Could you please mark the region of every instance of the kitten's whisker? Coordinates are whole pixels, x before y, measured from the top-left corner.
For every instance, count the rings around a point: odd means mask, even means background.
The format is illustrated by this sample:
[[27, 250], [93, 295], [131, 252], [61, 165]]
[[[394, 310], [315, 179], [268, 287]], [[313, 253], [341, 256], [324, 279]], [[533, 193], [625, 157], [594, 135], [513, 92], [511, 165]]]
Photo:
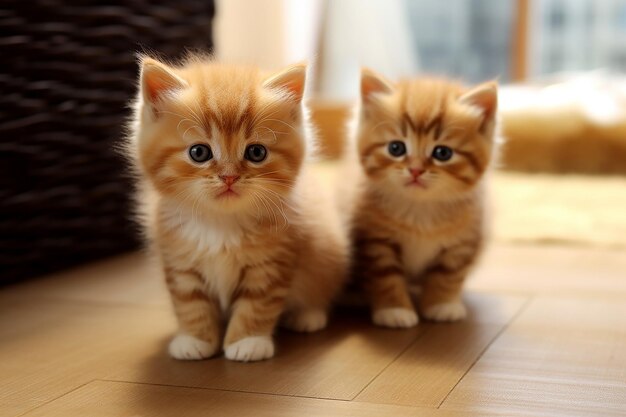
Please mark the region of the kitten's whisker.
[[266, 202], [265, 199], [262, 194], [259, 193], [258, 196], [261, 202], [264, 206], [266, 209], [266, 213], [271, 216], [272, 216], [273, 220], [272, 224], [276, 225], [276, 219], [275, 214], [273, 211]]
[[[193, 117], [198, 125], [203, 125], [202, 120], [203, 120], [198, 113], [191, 108], [185, 101], [182, 102], [185, 106], [191, 113]], [[199, 103], [197, 98], [195, 99], [196, 103], [200, 108], [200, 103]]]
[[[254, 132], [256, 133], [258, 139], [259, 136], [257, 132], [258, 129], [265, 129], [270, 131], [273, 135], [274, 139], [274, 143], [276, 143], [278, 140], [275, 131], [267, 127], [263, 126], [258, 126], [260, 127], [255, 128]], [[280, 133], [282, 133], [281, 131]]]
[[272, 215], [272, 223], [277, 233], [278, 231], [278, 217], [276, 217], [276, 210], [272, 209], [268, 203], [267, 205], [267, 200], [269, 200], [267, 197], [262, 194], [259, 194], [259, 196], [267, 208], [268, 213]]
[[259, 124], [259, 125], [265, 122], [267, 118], [272, 116], [277, 113], [278, 113], [279, 109], [275, 109], [275, 110], [269, 113], [265, 114], [264, 112], [269, 108], [270, 108], [271, 104], [268, 103], [261, 108], [255, 116], [252, 121], [253, 124]]
[[267, 181], [280, 182], [288, 184], [295, 185], [296, 181], [292, 179], [288, 178], [267, 178], [264, 176], [275, 174], [281, 172], [279, 171], [275, 171], [267, 173], [258, 175], [250, 178], [251, 181]]
[[372, 129], [371, 127], [370, 133], [374, 133], [378, 128], [387, 124], [391, 124], [393, 127], [393, 123], [392, 122], [387, 120], [388, 121], [383, 121], [379, 123], [375, 126]]
[[278, 119], [265, 119], [265, 121], [272, 121], [284, 124], [285, 125], [292, 129], [294, 132], [299, 134], [300, 132], [294, 127], [290, 124], [282, 120]]
[[[174, 112], [163, 110], [158, 111], [166, 114], [170, 114], [181, 118], [181, 119], [178, 123], [176, 129], [177, 132], [180, 132], [181, 125], [186, 122], [192, 123], [192, 127], [195, 127], [201, 130], [202, 130], [200, 123], [196, 120], [192, 120], [187, 117], [187, 116]], [[183, 139], [185, 134], [183, 134]]]
[[264, 176], [273, 174], [282, 172], [284, 170], [274, 170], [276, 171], [265, 172], [257, 175], [256, 174], [254, 178], [259, 178]]
[[192, 129], [199, 129], [200, 131], [202, 130], [199, 126], [195, 125], [191, 126], [187, 129], [185, 131], [182, 136], [183, 139], [185, 139], [186, 134]]
[[180, 120], [177, 125], [176, 130], [178, 132], [180, 131], [181, 125], [182, 124], [185, 122], [190, 122], [194, 127], [196, 124], [196, 123], [190, 119], [186, 118], [184, 118]]
[[266, 189], [266, 191], [270, 192], [274, 195], [275, 195], [277, 199], [281, 202], [281, 204], [289, 208], [290, 210], [295, 211], [296, 211], [296, 207], [294, 207], [289, 203], [286, 200], [286, 199], [276, 192], [272, 190]]
[[[295, 187], [289, 184], [274, 182], [270, 180], [265, 180], [265, 182], [266, 184], [274, 186], [278, 186], [283, 187], [289, 190], [294, 190], [295, 188]], [[259, 179], [259, 181], [264, 181], [264, 180]]]
[[277, 186], [282, 187], [289, 190], [293, 190], [296, 188], [288, 184], [275, 183], [269, 182], [264, 185], [269, 186]]
[[[276, 208], [283, 218], [284, 220], [284, 228], [288, 227], [289, 221], [285, 212], [284, 213], [284, 209], [277, 204], [274, 200], [268, 197], [268, 199]], [[279, 203], [283, 204], [282, 203], [282, 201], [279, 197]], [[272, 191], [270, 190], [265, 190], [268, 191]]]
[[[272, 195], [276, 196], [276, 198], [282, 206], [286, 207], [292, 211], [297, 213], [298, 209], [289, 203], [288, 203], [286, 199], [278, 193], [272, 190], [265, 188], [264, 191], [272, 193]], [[283, 210], [281, 210], [281, 214], [286, 218], [286, 216]]]
[[[177, 205], [175, 210], [178, 212], [179, 216], [179, 227], [181, 227], [182, 229], [183, 222], [182, 218], [183, 214], [183, 207], [189, 199], [194, 197], [194, 195], [192, 194], [187, 194]], [[187, 190], [184, 190], [177, 194], [176, 198], [179, 198], [180, 195], [187, 192]]]
[[260, 207], [258, 204], [258, 198], [254, 192], [252, 192], [252, 196], [251, 194], [253, 200], [252, 200], [255, 205], [256, 209], [257, 209], [256, 218], [259, 219], [261, 218], [261, 212]]
[[258, 176], [259, 177], [254, 177], [253, 180], [264, 181], [282, 182], [285, 183], [294, 184], [295, 182], [294, 180], [283, 178], [262, 177]]
[[[266, 195], [262, 195], [278, 210], [278, 213], [283, 217], [284, 221], [284, 225], [285, 229], [288, 225], [289, 221], [285, 213], [283, 208], [276, 203], [273, 199]], [[278, 231], [278, 218], [275, 216], [276, 227], [277, 227], [276, 231]], [[272, 191], [266, 189], [263, 191]], [[279, 202], [280, 200], [280, 195], [279, 197]], [[274, 214], [275, 214], [275, 211], [273, 210]], [[278, 195], [277, 192], [276, 195]]]

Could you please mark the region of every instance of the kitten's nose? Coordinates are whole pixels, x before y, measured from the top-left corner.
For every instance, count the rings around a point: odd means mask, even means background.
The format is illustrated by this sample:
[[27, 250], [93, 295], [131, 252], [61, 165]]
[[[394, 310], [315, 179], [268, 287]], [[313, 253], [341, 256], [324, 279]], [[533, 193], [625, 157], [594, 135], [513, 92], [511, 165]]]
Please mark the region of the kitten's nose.
[[411, 173], [414, 178], [417, 178], [422, 175], [425, 171], [424, 169], [418, 168], [409, 168], [410, 173]]
[[235, 183], [240, 177], [239, 175], [220, 175], [219, 177], [225, 184], [229, 186]]

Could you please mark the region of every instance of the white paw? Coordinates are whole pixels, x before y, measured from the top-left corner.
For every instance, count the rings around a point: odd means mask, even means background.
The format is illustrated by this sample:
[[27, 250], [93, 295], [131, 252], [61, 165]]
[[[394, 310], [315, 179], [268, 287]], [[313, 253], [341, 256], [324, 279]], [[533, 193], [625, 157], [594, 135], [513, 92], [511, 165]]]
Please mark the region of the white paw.
[[217, 352], [217, 347], [214, 345], [190, 335], [182, 333], [180, 333], [173, 338], [169, 345], [169, 353], [173, 358], [181, 360], [198, 360], [207, 358], [212, 356]]
[[246, 362], [251, 361], [256, 361], [271, 358], [274, 354], [274, 344], [270, 336], [253, 336], [244, 338], [225, 347], [225, 356], [227, 359]]
[[431, 320], [444, 322], [457, 321], [466, 318], [467, 312], [465, 307], [462, 302], [458, 301], [437, 304], [430, 307], [424, 311], [424, 317]]
[[406, 328], [413, 327], [418, 324], [418, 317], [415, 311], [405, 308], [385, 308], [383, 309], [375, 310], [372, 315], [373, 323], [379, 326], [394, 328]]
[[283, 326], [291, 330], [302, 332], [314, 332], [325, 328], [327, 324], [327, 313], [323, 310], [302, 310], [304, 311], [291, 312], [286, 315], [283, 321]]

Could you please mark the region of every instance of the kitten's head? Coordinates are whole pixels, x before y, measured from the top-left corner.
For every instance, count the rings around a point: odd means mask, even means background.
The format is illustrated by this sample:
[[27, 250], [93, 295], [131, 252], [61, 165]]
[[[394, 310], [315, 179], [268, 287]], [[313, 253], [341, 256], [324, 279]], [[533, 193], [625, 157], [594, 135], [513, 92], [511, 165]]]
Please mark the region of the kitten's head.
[[304, 88], [306, 67], [297, 65], [267, 77], [254, 68], [226, 66], [198, 58], [191, 59], [182, 66], [174, 67], [150, 58], [143, 58], [141, 62], [140, 93], [136, 106], [136, 128], [134, 145], [141, 171], [163, 197], [188, 208], [235, 212], [269, 210], [278, 206], [278, 201], [290, 192], [297, 177], [305, 155], [305, 142], [301, 102]]
[[448, 81], [435, 79], [418, 79], [392, 84], [365, 68], [362, 72], [361, 87], [362, 106], [357, 137], [359, 158], [370, 183], [386, 192], [399, 193], [408, 198], [437, 200], [459, 198], [472, 189], [482, 176], [490, 162], [494, 139], [495, 116], [497, 105], [497, 86], [494, 81], [469, 89]]

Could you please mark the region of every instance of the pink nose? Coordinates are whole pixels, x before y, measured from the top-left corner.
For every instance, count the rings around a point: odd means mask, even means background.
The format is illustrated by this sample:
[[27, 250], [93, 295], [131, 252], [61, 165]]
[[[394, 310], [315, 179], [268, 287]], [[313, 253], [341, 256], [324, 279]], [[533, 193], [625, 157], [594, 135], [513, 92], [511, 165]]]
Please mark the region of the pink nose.
[[239, 175], [220, 175], [219, 177], [225, 184], [229, 186], [235, 183], [240, 177]]
[[415, 168], [409, 168], [410, 173], [412, 174], [414, 178], [418, 178], [420, 176], [425, 172], [423, 169]]

